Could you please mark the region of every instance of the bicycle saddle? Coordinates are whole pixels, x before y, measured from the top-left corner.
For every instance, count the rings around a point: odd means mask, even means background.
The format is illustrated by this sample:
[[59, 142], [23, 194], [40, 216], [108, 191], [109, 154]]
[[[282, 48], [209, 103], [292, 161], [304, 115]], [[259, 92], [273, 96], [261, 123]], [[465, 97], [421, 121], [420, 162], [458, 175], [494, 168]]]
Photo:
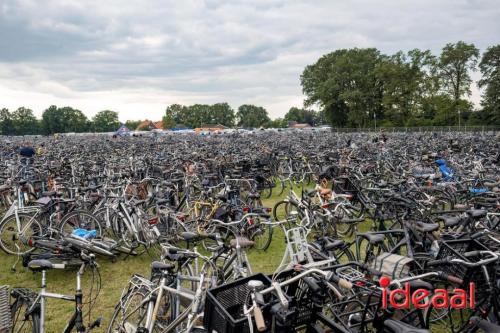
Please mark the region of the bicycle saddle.
[[154, 270], [170, 270], [176, 267], [175, 266], [175, 265], [169, 263], [165, 263], [158, 261], [153, 261], [151, 265], [151, 268]]
[[435, 231], [439, 229], [439, 224], [437, 223], [430, 223], [416, 222], [416, 228], [418, 231], [426, 233]]
[[475, 316], [470, 318], [470, 323], [475, 325], [486, 333], [498, 333], [500, 330], [500, 326], [497, 325], [487, 321], [478, 317]]
[[248, 198], [256, 199], [260, 198], [260, 194], [258, 193], [250, 193], [248, 196]]
[[181, 234], [181, 238], [188, 242], [191, 241], [199, 241], [202, 239], [201, 235], [191, 232], [182, 232]]
[[32, 270], [33, 271], [39, 271], [48, 270], [54, 268], [53, 264], [48, 260], [40, 259], [36, 259], [38, 260], [33, 260], [28, 263], [28, 268]]
[[467, 210], [466, 213], [473, 218], [481, 218], [486, 216], [487, 214], [487, 210], [481, 209], [469, 209], [471, 210]]
[[403, 322], [391, 319], [388, 319], [384, 321], [384, 328], [389, 330], [390, 332], [395, 333], [431, 333], [431, 331], [430, 330], [417, 328]]
[[248, 248], [252, 247], [255, 243], [255, 242], [243, 237], [237, 237], [236, 239], [232, 239], [230, 242], [230, 246], [233, 248], [236, 248], [238, 242], [241, 248]]
[[361, 235], [366, 238], [371, 244], [377, 244], [382, 243], [385, 239], [385, 235], [381, 234], [366, 233]]
[[326, 240], [324, 248], [328, 251], [331, 250], [341, 247], [346, 243], [342, 240], [335, 240], [329, 241], [331, 240]]
[[461, 216], [456, 216], [452, 217], [446, 216], [441, 217], [441, 218], [444, 222], [445, 227], [452, 227], [456, 226], [462, 222], [463, 217]]

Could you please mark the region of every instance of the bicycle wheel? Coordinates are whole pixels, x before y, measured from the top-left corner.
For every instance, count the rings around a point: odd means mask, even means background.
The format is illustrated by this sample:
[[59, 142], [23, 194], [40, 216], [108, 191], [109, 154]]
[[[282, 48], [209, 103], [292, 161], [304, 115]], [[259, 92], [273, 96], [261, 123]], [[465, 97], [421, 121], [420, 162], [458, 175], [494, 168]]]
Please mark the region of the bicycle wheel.
[[116, 307], [107, 329], [107, 333], [122, 333], [137, 332], [140, 327], [145, 329], [149, 302], [146, 301], [149, 292], [147, 288], [143, 287], [139, 287], [131, 290], [120, 300]]
[[89, 212], [81, 210], [76, 210], [69, 213], [62, 218], [60, 226], [60, 231], [62, 235], [68, 234], [72, 234], [75, 229], [83, 229], [89, 231], [96, 230], [96, 237], [102, 237], [102, 227], [99, 221], [94, 215]]
[[15, 288], [12, 294], [15, 300], [10, 307], [11, 311], [12, 327], [12, 333], [35, 333], [39, 332], [40, 327], [40, 319], [39, 314], [36, 310], [30, 313], [27, 313], [32, 304], [30, 300], [23, 297], [15, 292]]
[[[24, 213], [17, 213], [17, 220], [15, 213], [6, 218], [0, 225], [0, 246], [7, 254], [20, 255], [28, 253], [35, 249], [27, 245], [28, 240], [34, 237], [42, 237], [42, 228], [40, 223], [32, 215]], [[18, 225], [17, 221], [19, 221], [19, 229]]]
[[384, 243], [374, 244], [370, 243], [368, 240], [364, 239], [360, 242], [359, 253], [357, 253], [358, 261], [370, 265], [374, 262], [375, 258], [380, 255], [384, 252], [388, 252], [386, 245]]
[[273, 182], [270, 181], [266, 179], [262, 185], [262, 189], [260, 193], [262, 198], [267, 199], [268, 199], [272, 196], [273, 188]]
[[102, 235], [108, 237], [118, 240], [121, 238], [115, 234], [113, 228], [114, 221], [119, 218], [117, 213], [114, 209], [105, 207], [98, 210], [93, 213], [96, 218], [100, 223], [102, 228]]
[[261, 219], [263, 223], [267, 221], [260, 217], [252, 217], [247, 220], [247, 224], [245, 226], [249, 235], [249, 239], [255, 242], [254, 247], [259, 250], [267, 250], [270, 245], [272, 238], [273, 230], [271, 225], [267, 225], [261, 224]]
[[275, 221], [279, 221], [288, 220], [287, 228], [291, 228], [299, 225], [304, 217], [303, 213], [299, 208], [297, 204], [294, 203], [287, 200], [283, 200], [276, 203], [273, 209], [273, 217]]

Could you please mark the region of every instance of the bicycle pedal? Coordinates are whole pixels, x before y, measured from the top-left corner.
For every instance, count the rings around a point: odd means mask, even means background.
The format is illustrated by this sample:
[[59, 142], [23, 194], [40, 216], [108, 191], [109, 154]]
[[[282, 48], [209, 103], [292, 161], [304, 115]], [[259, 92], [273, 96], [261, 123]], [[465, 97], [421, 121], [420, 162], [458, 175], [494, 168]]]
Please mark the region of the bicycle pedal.
[[92, 328], [100, 327], [101, 323], [102, 323], [103, 317], [100, 317], [96, 319], [89, 327], [89, 329], [94, 329]]

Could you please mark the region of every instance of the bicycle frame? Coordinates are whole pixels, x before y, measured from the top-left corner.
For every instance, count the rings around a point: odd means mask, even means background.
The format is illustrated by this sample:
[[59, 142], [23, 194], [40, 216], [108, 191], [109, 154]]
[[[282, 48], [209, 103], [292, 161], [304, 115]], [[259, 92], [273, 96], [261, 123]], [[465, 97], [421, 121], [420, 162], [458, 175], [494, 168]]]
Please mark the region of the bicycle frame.
[[[83, 323], [82, 303], [83, 297], [81, 287], [81, 277], [85, 265], [84, 263], [77, 273], [76, 288], [76, 292], [74, 296], [71, 296], [62, 294], [47, 292], [46, 287], [46, 270], [41, 271], [42, 277], [41, 291], [31, 306], [26, 312], [30, 313], [35, 311], [39, 311], [40, 317], [39, 323], [40, 327], [37, 329], [37, 333], [45, 333], [45, 309], [46, 305], [45, 302], [47, 298], [56, 299], [75, 302], [75, 311], [71, 318], [64, 329], [62, 333], [70, 333], [76, 325], [77, 332], [86, 332]], [[39, 310], [36, 310], [37, 304], [40, 304]]]

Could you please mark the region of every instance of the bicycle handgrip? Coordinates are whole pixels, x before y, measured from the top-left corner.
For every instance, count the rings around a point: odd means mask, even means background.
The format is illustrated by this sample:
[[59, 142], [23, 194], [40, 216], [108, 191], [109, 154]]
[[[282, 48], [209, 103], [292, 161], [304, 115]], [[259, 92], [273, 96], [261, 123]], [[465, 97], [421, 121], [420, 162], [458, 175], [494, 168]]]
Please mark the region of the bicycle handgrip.
[[484, 234], [484, 232], [480, 231], [482, 232], [478, 232], [470, 236], [471, 239], [474, 239], [482, 237]]
[[304, 277], [303, 280], [304, 283], [308, 285], [308, 287], [313, 291], [311, 292], [318, 293], [321, 289], [321, 287], [317, 284], [315, 279], [311, 277]]
[[341, 277], [338, 281], [338, 285], [343, 288], [346, 289], [352, 289], [352, 283], [342, 278]]
[[461, 285], [465, 282], [463, 280], [455, 276], [449, 275], [446, 278], [448, 281], [459, 285]]
[[431, 261], [427, 261], [426, 264], [428, 266], [435, 266], [440, 265], [447, 264], [450, 262], [447, 260], [429, 260]]
[[468, 257], [473, 257], [478, 256], [480, 255], [480, 251], [471, 251], [464, 253], [463, 256]]
[[259, 306], [257, 305], [255, 305], [253, 311], [254, 316], [257, 328], [259, 332], [262, 332], [266, 330], [266, 327], [262, 312]]

